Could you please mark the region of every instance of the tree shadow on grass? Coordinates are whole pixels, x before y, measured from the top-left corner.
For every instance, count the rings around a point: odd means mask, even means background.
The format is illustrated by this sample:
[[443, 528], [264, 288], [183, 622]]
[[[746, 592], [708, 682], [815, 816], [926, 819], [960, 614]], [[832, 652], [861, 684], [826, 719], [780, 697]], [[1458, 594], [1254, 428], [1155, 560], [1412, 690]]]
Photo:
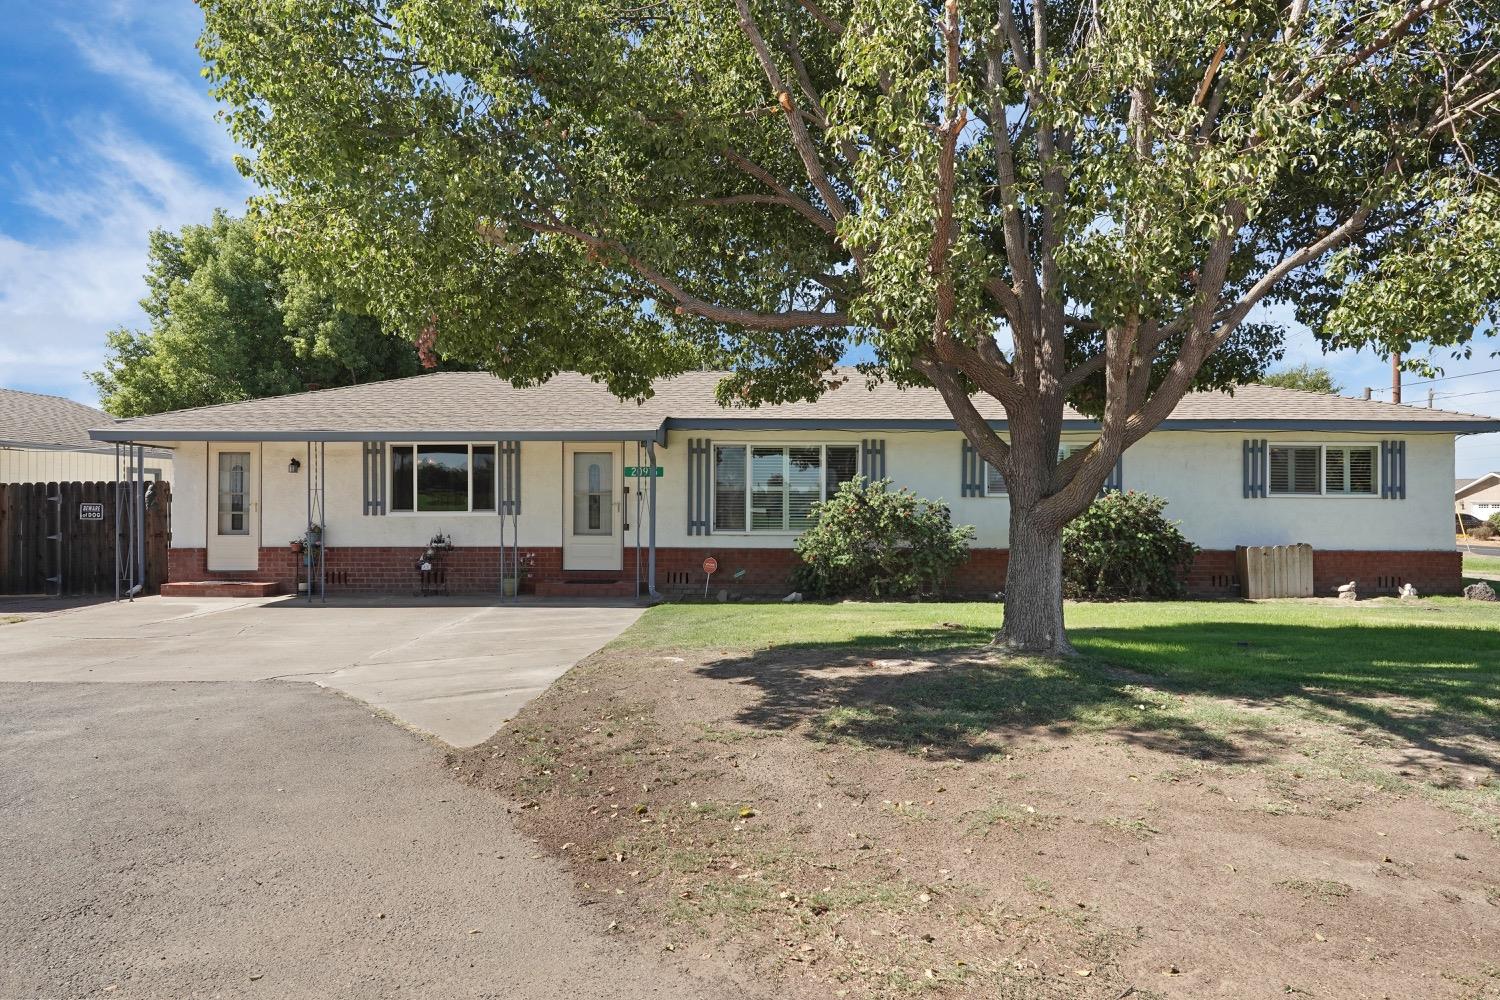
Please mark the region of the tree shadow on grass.
[[1224, 700], [1244, 709], [1291, 706], [1321, 714], [1331, 723], [1463, 765], [1500, 768], [1500, 635], [1482, 629], [1410, 624], [1311, 626], [1233, 622], [1197, 622], [1114, 628], [1075, 628], [1069, 634], [1084, 656], [1067, 661], [998, 656], [983, 648], [990, 632], [972, 627], [914, 629], [818, 645], [786, 646], [711, 662], [700, 669], [704, 676], [754, 686], [760, 697], [738, 715], [740, 723], [783, 731], [805, 724], [809, 737], [958, 758], [981, 758], [1004, 750], [1017, 737], [1043, 732], [1109, 731], [1131, 743], [1192, 757], [1244, 763], [1264, 759], [1277, 750], [1277, 737], [1233, 711], [1197, 717], [1171, 698], [1153, 700], [1142, 688], [1164, 695], [1195, 695]]
[[1305, 626], [1235, 622], [1199, 622], [1147, 627], [1079, 629], [1072, 633], [1075, 645], [1092, 657], [1147, 674], [1154, 683], [1174, 691], [1265, 703], [1298, 699], [1344, 727], [1415, 747], [1458, 764], [1500, 768], [1500, 631], [1429, 624]]
[[1017, 740], [1043, 735], [1065, 736], [1084, 731], [1112, 731], [1133, 744], [1200, 759], [1245, 763], [1263, 759], [1271, 748], [1263, 732], [1226, 727], [1213, 730], [1155, 704], [1143, 705], [1137, 679], [1082, 660], [1061, 662], [1035, 658], [993, 656], [982, 648], [940, 648], [944, 637], [917, 630], [904, 636], [924, 652], [869, 653], [861, 640], [815, 647], [786, 647], [712, 661], [699, 669], [702, 676], [755, 686], [761, 696], [738, 714], [736, 721], [759, 729], [790, 730], [804, 725], [811, 739], [920, 753], [938, 759], [979, 760], [1004, 752]]

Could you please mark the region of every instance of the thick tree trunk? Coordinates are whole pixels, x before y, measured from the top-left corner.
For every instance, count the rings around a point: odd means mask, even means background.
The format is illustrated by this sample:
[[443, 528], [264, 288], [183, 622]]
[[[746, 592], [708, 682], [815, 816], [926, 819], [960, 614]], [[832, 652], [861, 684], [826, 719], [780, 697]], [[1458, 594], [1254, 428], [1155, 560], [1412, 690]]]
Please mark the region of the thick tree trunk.
[[1009, 556], [1004, 597], [1004, 622], [995, 642], [1013, 651], [1054, 656], [1066, 656], [1074, 653], [1064, 630], [1062, 602], [1062, 554], [1061, 529], [1045, 525], [1031, 510], [1013, 504], [1010, 516]]

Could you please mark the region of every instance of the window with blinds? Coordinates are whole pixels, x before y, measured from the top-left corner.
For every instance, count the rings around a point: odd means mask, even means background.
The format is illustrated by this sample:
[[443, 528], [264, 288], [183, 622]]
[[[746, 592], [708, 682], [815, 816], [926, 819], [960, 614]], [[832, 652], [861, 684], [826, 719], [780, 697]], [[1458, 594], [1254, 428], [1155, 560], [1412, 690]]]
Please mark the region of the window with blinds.
[[1376, 449], [1373, 445], [1356, 447], [1325, 447], [1324, 459], [1325, 492], [1330, 494], [1351, 495], [1373, 495], [1376, 491], [1375, 477]]
[[985, 479], [984, 483], [986, 496], [999, 496], [1007, 494], [1007, 489], [1003, 475], [997, 467], [989, 463], [985, 463]]
[[778, 446], [718, 445], [714, 446], [713, 523], [715, 532], [748, 531], [802, 531], [810, 525], [813, 505], [832, 496], [844, 484], [858, 475], [859, 460], [858, 445], [802, 445]]
[[1320, 478], [1321, 447], [1317, 446], [1272, 446], [1269, 450], [1269, 493], [1273, 495], [1318, 495], [1322, 492]]

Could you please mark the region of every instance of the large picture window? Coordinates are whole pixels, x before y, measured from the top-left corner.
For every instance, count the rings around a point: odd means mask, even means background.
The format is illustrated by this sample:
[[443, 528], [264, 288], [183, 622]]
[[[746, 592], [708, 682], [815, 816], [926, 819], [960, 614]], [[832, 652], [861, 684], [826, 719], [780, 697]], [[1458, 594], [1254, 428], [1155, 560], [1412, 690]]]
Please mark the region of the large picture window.
[[495, 510], [496, 486], [495, 445], [441, 444], [397, 445], [391, 447], [391, 511], [396, 512], [437, 513], [483, 512]]
[[1269, 493], [1273, 496], [1373, 496], [1377, 493], [1376, 472], [1376, 447], [1371, 445], [1351, 446], [1309, 445], [1272, 445], [1269, 449]]
[[715, 531], [802, 531], [810, 525], [812, 505], [829, 497], [858, 474], [858, 448], [854, 445], [719, 445], [714, 448], [713, 526]]

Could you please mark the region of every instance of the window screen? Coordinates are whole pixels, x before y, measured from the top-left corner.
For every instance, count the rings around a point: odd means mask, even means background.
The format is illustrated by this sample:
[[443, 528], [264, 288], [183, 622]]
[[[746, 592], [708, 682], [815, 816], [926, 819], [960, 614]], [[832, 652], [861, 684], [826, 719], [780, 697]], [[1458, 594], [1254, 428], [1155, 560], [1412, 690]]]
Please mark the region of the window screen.
[[785, 451], [781, 448], [755, 447], [751, 453], [751, 498], [750, 525], [752, 530], [779, 530], [785, 528], [786, 489]]
[[472, 486], [473, 496], [472, 509], [476, 511], [492, 511], [496, 509], [496, 479], [495, 446], [474, 446], [472, 450]]
[[1318, 495], [1322, 491], [1319, 478], [1320, 450], [1317, 446], [1305, 447], [1272, 446], [1270, 450], [1269, 460], [1270, 472], [1269, 492], [1274, 495]]
[[826, 451], [826, 465], [825, 500], [835, 495], [843, 484], [856, 478], [859, 471], [857, 446], [827, 446]]
[[1325, 449], [1325, 488], [1328, 493], [1351, 495], [1373, 495], [1375, 491], [1375, 447], [1329, 447]]
[[811, 507], [822, 498], [823, 485], [822, 474], [822, 448], [818, 446], [788, 448], [787, 453], [788, 527], [794, 530], [802, 530], [809, 526]]
[[391, 449], [392, 488], [391, 511], [414, 511], [414, 448], [410, 446], [396, 446]]
[[992, 464], [985, 463], [985, 494], [992, 496], [1005, 495], [1008, 491], [1001, 471]]
[[746, 448], [742, 446], [715, 446], [714, 509], [714, 529], [718, 531], [745, 531], [746, 499]]

